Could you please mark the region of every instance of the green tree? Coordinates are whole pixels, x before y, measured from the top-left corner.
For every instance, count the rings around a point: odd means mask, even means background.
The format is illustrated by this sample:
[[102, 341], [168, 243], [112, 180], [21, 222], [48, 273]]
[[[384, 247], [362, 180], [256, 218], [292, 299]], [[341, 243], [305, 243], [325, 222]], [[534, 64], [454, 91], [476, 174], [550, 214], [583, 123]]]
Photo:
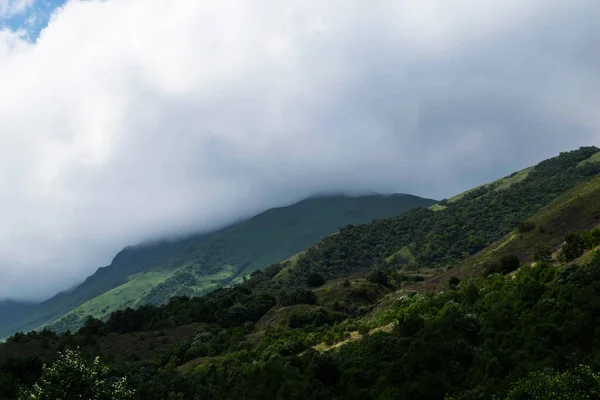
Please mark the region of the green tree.
[[573, 369], [560, 373], [549, 370], [531, 373], [528, 377], [517, 382], [512, 388], [507, 396], [506, 400], [519, 400], [523, 399], [532, 400], [561, 400], [584, 399], [596, 399], [600, 398], [600, 376], [592, 371], [590, 367], [581, 365]]
[[518, 257], [514, 255], [504, 255], [500, 261], [492, 265], [488, 269], [488, 273], [500, 273], [505, 274], [517, 270], [520, 266], [520, 261]]
[[456, 289], [460, 283], [461, 282], [460, 278], [454, 276], [450, 278], [448, 283], [451, 288]]
[[20, 400], [58, 400], [84, 399], [95, 400], [127, 400], [133, 398], [134, 392], [127, 388], [126, 378], [115, 378], [110, 376], [108, 367], [101, 363], [98, 357], [90, 361], [84, 358], [78, 351], [68, 350], [60, 354], [58, 359], [51, 366], [43, 365], [42, 375], [32, 388], [21, 393]]
[[371, 282], [374, 283], [383, 285], [387, 285], [388, 283], [388, 277], [386, 273], [382, 270], [377, 268], [378, 269], [375, 269], [367, 275], [366, 279]]
[[552, 259], [552, 251], [551, 247], [545, 244], [541, 243], [537, 243], [534, 247], [532, 253], [534, 262], [545, 263], [550, 263]]
[[571, 233], [565, 237], [565, 242], [561, 249], [561, 257], [565, 262], [569, 262], [574, 260], [582, 255], [585, 249], [585, 245], [584, 241], [581, 236], [575, 233]]
[[319, 274], [315, 272], [314, 272], [309, 275], [307, 279], [307, 283], [309, 287], [317, 287], [322, 286], [325, 282], [325, 280], [322, 275]]

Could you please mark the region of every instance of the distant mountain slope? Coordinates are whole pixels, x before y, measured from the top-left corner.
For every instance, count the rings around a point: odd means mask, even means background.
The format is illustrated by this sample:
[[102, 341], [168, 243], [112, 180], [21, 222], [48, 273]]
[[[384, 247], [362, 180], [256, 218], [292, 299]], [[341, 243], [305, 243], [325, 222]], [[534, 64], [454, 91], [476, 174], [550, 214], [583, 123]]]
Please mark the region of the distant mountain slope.
[[25, 314], [31, 311], [37, 304], [33, 303], [9, 300], [0, 301], [0, 320], [2, 324], [10, 325], [19, 319]]
[[373, 195], [356, 197], [338, 196], [328, 196], [311, 198], [286, 207], [270, 209], [248, 220], [210, 234], [194, 235], [183, 239], [144, 245], [127, 247], [116, 256], [110, 266], [101, 268], [75, 289], [61, 293], [49, 300], [29, 310], [23, 317], [16, 320], [0, 321], [0, 337], [19, 331], [31, 330], [55, 321], [64, 315], [69, 314], [51, 327], [60, 330], [78, 327], [85, 316], [92, 315], [102, 317], [117, 309], [146, 303], [160, 304], [172, 296], [201, 294], [212, 289], [239, 281], [248, 273], [288, 258], [347, 224], [358, 224], [397, 215], [413, 207], [427, 207], [434, 204], [434, 200], [401, 194], [397, 195]]

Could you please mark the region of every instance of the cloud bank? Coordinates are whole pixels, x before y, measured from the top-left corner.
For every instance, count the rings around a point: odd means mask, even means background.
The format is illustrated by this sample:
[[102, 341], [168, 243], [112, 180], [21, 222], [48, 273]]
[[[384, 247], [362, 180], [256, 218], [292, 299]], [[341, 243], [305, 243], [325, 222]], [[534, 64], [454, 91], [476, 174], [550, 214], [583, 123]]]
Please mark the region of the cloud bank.
[[[600, 4], [595, 0], [507, 0], [493, 3], [474, 0], [407, 0], [403, 1], [313, 0], [262, 1], [226, 0], [92, 0], [68, 2], [55, 12], [35, 43], [8, 28], [0, 32], [0, 298], [40, 299], [79, 281], [110, 260], [121, 247], [145, 240], [216, 227], [246, 215], [320, 192], [403, 192], [441, 198], [581, 145], [598, 144], [600, 85]], [[6, 14], [25, 1], [0, 1], [0, 11]]]

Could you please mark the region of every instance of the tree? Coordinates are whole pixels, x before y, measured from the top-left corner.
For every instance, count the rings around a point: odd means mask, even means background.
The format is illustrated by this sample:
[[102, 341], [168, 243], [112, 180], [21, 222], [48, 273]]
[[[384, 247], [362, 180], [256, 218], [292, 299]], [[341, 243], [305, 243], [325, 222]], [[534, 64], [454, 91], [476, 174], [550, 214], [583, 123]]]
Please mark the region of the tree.
[[59, 358], [50, 366], [44, 365], [42, 371], [42, 375], [30, 390], [24, 390], [20, 396], [20, 400], [54, 400], [58, 399], [65, 400], [78, 399], [101, 400], [124, 400], [133, 399], [134, 391], [127, 388], [126, 378], [115, 378], [110, 376], [109, 368], [102, 364], [98, 356], [91, 361], [84, 358], [79, 351], [68, 350], [59, 354]]
[[520, 267], [520, 262], [518, 257], [514, 255], [504, 255], [499, 262], [492, 265], [488, 268], [488, 273], [500, 273], [505, 274], [514, 271]]
[[309, 290], [302, 288], [296, 288], [298, 289], [286, 290], [282, 290], [279, 295], [279, 299], [280, 305], [284, 306], [288, 306], [298, 304], [314, 304], [318, 301], [315, 293]]
[[552, 251], [551, 247], [542, 243], [538, 243], [534, 246], [532, 254], [533, 256], [533, 261], [541, 263], [550, 263], [552, 259]]
[[517, 382], [512, 388], [507, 396], [507, 400], [518, 400], [522, 399], [539, 400], [558, 400], [587, 399], [600, 398], [600, 376], [592, 371], [590, 367], [581, 365], [573, 369], [560, 373], [549, 370], [531, 373], [528, 377]]
[[460, 283], [461, 281], [459, 277], [454, 276], [449, 279], [449, 286], [454, 289], [456, 289]]
[[388, 283], [388, 277], [386, 273], [382, 270], [377, 268], [370, 272], [366, 278], [368, 281], [374, 283], [383, 285], [387, 285]]
[[78, 333], [84, 335], [96, 335], [100, 334], [103, 327], [104, 323], [100, 320], [91, 316], [87, 316], [83, 326], [80, 328]]
[[571, 233], [566, 236], [565, 241], [561, 249], [560, 255], [563, 261], [568, 262], [572, 261], [581, 256], [585, 249], [585, 245], [584, 241], [581, 236], [575, 233]]
[[535, 223], [531, 221], [524, 221], [519, 224], [518, 229], [519, 233], [525, 233], [531, 231], [535, 229]]
[[309, 287], [317, 287], [321, 286], [325, 283], [325, 279], [319, 274], [315, 272], [314, 272], [309, 275], [307, 279], [307, 283]]

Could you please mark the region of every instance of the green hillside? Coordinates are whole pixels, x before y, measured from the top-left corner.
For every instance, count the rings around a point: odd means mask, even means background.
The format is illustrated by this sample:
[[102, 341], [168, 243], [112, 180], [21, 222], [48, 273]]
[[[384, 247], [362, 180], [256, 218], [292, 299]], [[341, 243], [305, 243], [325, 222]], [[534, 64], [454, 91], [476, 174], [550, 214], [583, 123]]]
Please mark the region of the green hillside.
[[526, 176], [510, 185], [485, 185], [466, 193], [458, 200], [442, 204], [447, 208], [437, 211], [423, 208], [369, 224], [345, 228], [337, 235], [327, 237], [316, 246], [303, 253], [288, 275], [293, 284], [302, 282], [314, 270], [331, 279], [376, 266], [401, 269], [434, 268], [443, 268], [456, 265], [471, 255], [475, 254], [513, 230], [521, 222], [527, 219], [578, 184], [589, 181], [600, 172], [600, 163], [594, 162], [579, 164], [598, 152], [597, 148], [589, 147], [566, 153], [538, 164]]
[[360, 197], [328, 196], [311, 198], [289, 206], [268, 210], [248, 220], [210, 234], [196, 235], [177, 240], [137, 246], [127, 247], [116, 256], [110, 266], [101, 268], [75, 289], [62, 293], [30, 310], [19, 319], [0, 323], [0, 338], [19, 330], [28, 330], [46, 326], [59, 330], [76, 329], [88, 314], [101, 318], [120, 308], [142, 304], [161, 304], [174, 295], [198, 295], [222, 286], [238, 282], [249, 273], [292, 256], [327, 235], [348, 224], [358, 224], [399, 214], [413, 207], [428, 207], [436, 201], [409, 195], [372, 195]]
[[[90, 318], [78, 332], [58, 334], [47, 330], [13, 335], [0, 349], [0, 398], [13, 398], [21, 385], [31, 387], [36, 380], [44, 392], [63, 387], [71, 374], [94, 367], [85, 357], [98, 356], [106, 366], [108, 377], [126, 377], [122, 387], [134, 391], [119, 398], [138, 399], [195, 398], [228, 399], [494, 399], [561, 399], [600, 398], [600, 162], [597, 148], [582, 148], [542, 162], [504, 185], [485, 185], [469, 192], [437, 211], [422, 207], [400, 215], [361, 225], [350, 224], [309, 247], [253, 273], [241, 283], [195, 297], [179, 296], [160, 306], [148, 305], [112, 312], [105, 321]], [[58, 350], [79, 348], [78, 353], [58, 355]], [[54, 363], [52, 367], [42, 372], [42, 363]]]

